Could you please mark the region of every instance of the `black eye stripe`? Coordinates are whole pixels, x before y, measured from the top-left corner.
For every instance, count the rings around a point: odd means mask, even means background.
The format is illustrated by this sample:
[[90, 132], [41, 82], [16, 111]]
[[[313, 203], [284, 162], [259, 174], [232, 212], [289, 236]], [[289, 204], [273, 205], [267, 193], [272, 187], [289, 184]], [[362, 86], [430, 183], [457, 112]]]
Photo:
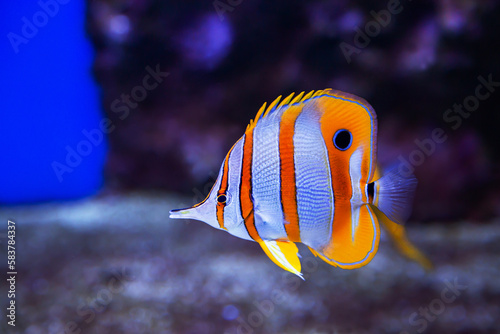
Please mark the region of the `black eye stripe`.
[[351, 146], [352, 142], [352, 137], [351, 133], [347, 130], [343, 129], [339, 129], [335, 134], [333, 138], [333, 142], [336, 148], [343, 151], [347, 149]]

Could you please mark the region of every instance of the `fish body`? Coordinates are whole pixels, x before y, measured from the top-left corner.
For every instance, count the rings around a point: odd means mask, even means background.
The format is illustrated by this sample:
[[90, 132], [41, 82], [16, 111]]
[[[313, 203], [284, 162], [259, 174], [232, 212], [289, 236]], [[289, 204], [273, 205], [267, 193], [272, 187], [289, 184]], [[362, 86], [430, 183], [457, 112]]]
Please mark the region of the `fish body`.
[[270, 259], [282, 268], [302, 277], [298, 250], [295, 243], [300, 242], [308, 246], [311, 251], [329, 264], [346, 269], [360, 268], [370, 262], [377, 252], [380, 238], [380, 219], [409, 257], [425, 262], [425, 258], [406, 240], [402, 224], [409, 215], [412, 197], [417, 183], [413, 176], [403, 177], [395, 168], [382, 177], [376, 161], [377, 143], [377, 118], [374, 110], [366, 101], [356, 96], [335, 90], [328, 89], [296, 95], [292, 94], [280, 102], [281, 96], [267, 107], [263, 105], [242, 136], [228, 152], [221, 166], [217, 180], [206, 199], [190, 208], [171, 211], [171, 218], [186, 218], [204, 221], [215, 228], [224, 230], [240, 238], [258, 242]]

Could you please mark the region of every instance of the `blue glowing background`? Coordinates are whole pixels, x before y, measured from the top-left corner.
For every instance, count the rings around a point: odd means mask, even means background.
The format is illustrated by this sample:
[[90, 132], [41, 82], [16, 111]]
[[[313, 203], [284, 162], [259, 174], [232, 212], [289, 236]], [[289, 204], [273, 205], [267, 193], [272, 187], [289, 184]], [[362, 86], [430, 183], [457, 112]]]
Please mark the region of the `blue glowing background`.
[[[81, 159], [80, 164], [74, 163], [71, 171], [55, 173], [53, 162], [59, 162], [67, 166], [67, 145], [75, 150], [85, 138], [81, 131], [97, 128], [102, 116], [99, 103], [99, 92], [90, 72], [94, 53], [84, 30], [85, 6], [84, 1], [70, 1], [66, 4], [59, 4], [58, 12], [52, 7], [53, 18], [35, 2], [9, 2], [3, 3], [0, 15], [2, 43], [0, 69], [2, 75], [0, 90], [3, 95], [0, 104], [0, 150], [2, 157], [0, 168], [0, 202], [11, 203], [76, 198], [96, 192], [103, 182], [102, 172], [105, 160], [107, 146], [105, 138], [99, 145], [91, 145], [92, 152]], [[24, 19], [32, 24], [31, 29]]]

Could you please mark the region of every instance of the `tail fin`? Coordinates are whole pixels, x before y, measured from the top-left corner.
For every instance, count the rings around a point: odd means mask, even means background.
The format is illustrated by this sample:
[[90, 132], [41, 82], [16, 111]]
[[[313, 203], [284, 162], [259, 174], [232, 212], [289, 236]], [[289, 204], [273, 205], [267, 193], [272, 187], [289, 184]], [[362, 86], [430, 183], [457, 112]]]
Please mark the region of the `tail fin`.
[[374, 182], [374, 191], [373, 204], [392, 221], [402, 225], [407, 220], [411, 213], [411, 208], [415, 191], [417, 184], [417, 180], [413, 174], [407, 177], [401, 175], [397, 167], [394, 167], [378, 180]]

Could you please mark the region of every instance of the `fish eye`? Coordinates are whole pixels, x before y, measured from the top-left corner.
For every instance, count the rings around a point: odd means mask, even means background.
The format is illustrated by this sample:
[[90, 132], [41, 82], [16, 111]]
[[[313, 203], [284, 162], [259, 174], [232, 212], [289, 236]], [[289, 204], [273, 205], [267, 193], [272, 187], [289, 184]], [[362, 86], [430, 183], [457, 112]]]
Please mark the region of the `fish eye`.
[[227, 200], [227, 198], [226, 194], [219, 194], [217, 197], [217, 202], [223, 204], [225, 204]]
[[333, 142], [336, 148], [342, 151], [346, 150], [351, 146], [352, 142], [352, 137], [351, 133], [347, 130], [343, 129], [339, 129], [335, 134], [333, 138]]

